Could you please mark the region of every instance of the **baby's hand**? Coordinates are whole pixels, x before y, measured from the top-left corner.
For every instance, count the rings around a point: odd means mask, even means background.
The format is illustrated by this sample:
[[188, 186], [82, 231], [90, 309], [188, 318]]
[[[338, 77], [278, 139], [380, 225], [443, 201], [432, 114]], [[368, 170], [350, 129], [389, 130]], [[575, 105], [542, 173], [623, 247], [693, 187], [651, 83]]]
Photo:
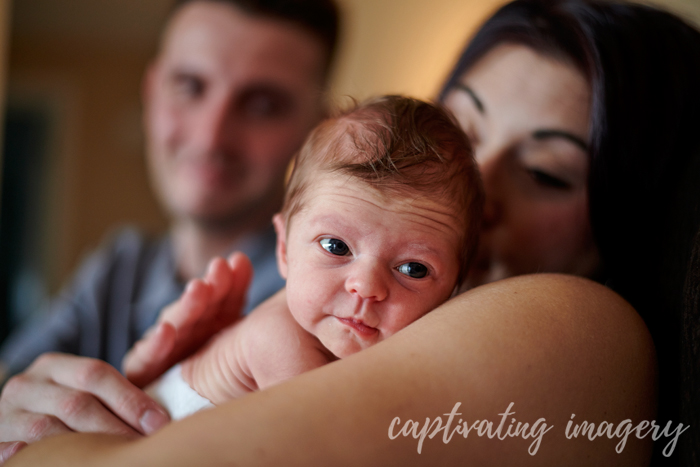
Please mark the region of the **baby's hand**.
[[[255, 356], [259, 356], [263, 353], [270, 353], [275, 347], [274, 330], [268, 324], [281, 325], [289, 314], [286, 305], [286, 297], [284, 289], [257, 307], [249, 316], [217, 335], [203, 349], [182, 363], [182, 378], [202, 396], [217, 404], [239, 397], [260, 388], [259, 381], [256, 381], [251, 365], [256, 363]], [[282, 348], [281, 352], [290, 351]]]
[[173, 365], [195, 352], [213, 335], [240, 318], [252, 274], [252, 266], [249, 259], [241, 253], [234, 253], [227, 261], [219, 257], [211, 261], [205, 278], [191, 281], [181, 297], [162, 311], [157, 323], [130, 351], [124, 358], [123, 368], [127, 378], [139, 387], [146, 386]]

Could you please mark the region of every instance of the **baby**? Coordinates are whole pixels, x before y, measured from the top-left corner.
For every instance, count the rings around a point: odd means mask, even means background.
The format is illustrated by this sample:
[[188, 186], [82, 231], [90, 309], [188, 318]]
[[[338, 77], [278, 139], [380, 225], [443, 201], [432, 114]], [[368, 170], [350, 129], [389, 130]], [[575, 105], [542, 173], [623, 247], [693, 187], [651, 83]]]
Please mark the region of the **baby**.
[[374, 99], [323, 122], [311, 133], [298, 155], [287, 188], [283, 209], [273, 220], [277, 235], [278, 270], [287, 281], [287, 287], [233, 327], [216, 336], [205, 348], [182, 364], [182, 377], [177, 367], [150, 391], [177, 418], [211, 403], [219, 403], [274, 384], [337, 359], [345, 357], [384, 340], [446, 301], [461, 283], [476, 247], [483, 193], [468, 140], [446, 112], [436, 106], [410, 98], [391, 96]]

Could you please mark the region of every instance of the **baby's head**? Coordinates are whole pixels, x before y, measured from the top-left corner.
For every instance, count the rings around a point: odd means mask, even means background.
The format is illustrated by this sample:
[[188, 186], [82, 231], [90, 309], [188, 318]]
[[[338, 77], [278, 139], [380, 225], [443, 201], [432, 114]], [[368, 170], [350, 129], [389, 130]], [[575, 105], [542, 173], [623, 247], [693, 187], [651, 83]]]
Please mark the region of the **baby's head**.
[[322, 123], [312, 132], [297, 156], [288, 187], [282, 212], [274, 217], [278, 238], [277, 254], [281, 274], [287, 278], [288, 305], [296, 320], [338, 357], [343, 357], [381, 341], [447, 300], [463, 279], [476, 248], [483, 198], [480, 180], [467, 138], [450, 116], [438, 106], [395, 95], [371, 100]]

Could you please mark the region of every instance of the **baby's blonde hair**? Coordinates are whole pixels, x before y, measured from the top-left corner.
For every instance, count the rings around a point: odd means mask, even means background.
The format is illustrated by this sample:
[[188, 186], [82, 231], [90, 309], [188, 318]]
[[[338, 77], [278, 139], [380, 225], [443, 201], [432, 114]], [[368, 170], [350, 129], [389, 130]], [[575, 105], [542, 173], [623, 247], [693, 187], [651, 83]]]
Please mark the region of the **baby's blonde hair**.
[[479, 174], [468, 139], [448, 112], [441, 107], [415, 99], [399, 96], [384, 96], [366, 101], [324, 121], [313, 130], [296, 156], [294, 168], [288, 183], [282, 213], [288, 226], [295, 213], [303, 208], [304, 193], [313, 182], [313, 173], [323, 172], [344, 174], [364, 182], [380, 191], [394, 195], [415, 197], [421, 195], [453, 207], [457, 218], [461, 220], [463, 229], [460, 268], [458, 283], [463, 281], [476, 250], [484, 196]]

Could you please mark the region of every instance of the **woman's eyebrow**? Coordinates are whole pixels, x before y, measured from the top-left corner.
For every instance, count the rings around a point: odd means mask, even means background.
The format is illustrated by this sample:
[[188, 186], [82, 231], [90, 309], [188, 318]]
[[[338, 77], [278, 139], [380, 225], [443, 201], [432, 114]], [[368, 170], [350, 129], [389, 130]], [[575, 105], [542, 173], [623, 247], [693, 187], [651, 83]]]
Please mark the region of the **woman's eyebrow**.
[[485, 108], [482, 101], [479, 98], [471, 88], [465, 84], [461, 83], [456, 83], [455, 88], [465, 92], [469, 95], [477, 109], [480, 113], [485, 114]]
[[533, 132], [533, 139], [540, 140], [552, 138], [562, 138], [567, 140], [573, 143], [580, 148], [586, 152], [590, 151], [589, 150], [587, 143], [579, 137], [571, 133], [565, 131], [559, 130], [538, 130]]

